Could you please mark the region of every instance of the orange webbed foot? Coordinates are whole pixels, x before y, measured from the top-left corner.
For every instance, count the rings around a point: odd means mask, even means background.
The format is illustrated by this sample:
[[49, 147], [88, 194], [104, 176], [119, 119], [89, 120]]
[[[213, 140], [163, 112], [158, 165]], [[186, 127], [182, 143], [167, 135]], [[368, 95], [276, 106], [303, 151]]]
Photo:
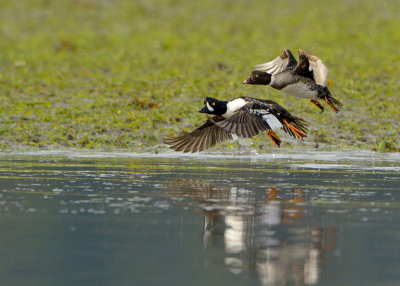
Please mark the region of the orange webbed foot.
[[316, 107], [320, 109], [321, 113], [322, 112], [324, 111], [324, 107], [316, 100], [310, 100]]
[[284, 122], [287, 126], [288, 127], [292, 130], [295, 135], [302, 140], [303, 140], [304, 137], [307, 137], [307, 134], [291, 125], [291, 124], [288, 123], [286, 119], [283, 119]]
[[267, 134], [268, 136], [274, 144], [276, 146], [279, 148], [280, 148], [280, 145], [281, 141], [279, 137], [278, 137], [274, 131], [270, 130], [268, 130]]
[[330, 107], [336, 112], [334, 113], [338, 113], [339, 111], [332, 103], [327, 96], [325, 96], [325, 100]]

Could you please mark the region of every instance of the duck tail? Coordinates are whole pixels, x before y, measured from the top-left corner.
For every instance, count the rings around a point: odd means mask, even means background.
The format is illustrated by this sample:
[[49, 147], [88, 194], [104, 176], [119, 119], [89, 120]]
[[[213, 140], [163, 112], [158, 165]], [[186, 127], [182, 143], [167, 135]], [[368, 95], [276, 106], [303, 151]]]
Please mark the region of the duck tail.
[[339, 112], [343, 105], [342, 103], [333, 97], [331, 96], [327, 96], [326, 95], [325, 100], [330, 107], [337, 113]]
[[322, 112], [324, 112], [324, 108], [318, 101], [318, 100], [313, 99], [309, 100]]
[[328, 105], [337, 113], [338, 113], [343, 106], [343, 104], [338, 100], [333, 97], [327, 87], [325, 87], [325, 91], [326, 93], [325, 98], [324, 98]]

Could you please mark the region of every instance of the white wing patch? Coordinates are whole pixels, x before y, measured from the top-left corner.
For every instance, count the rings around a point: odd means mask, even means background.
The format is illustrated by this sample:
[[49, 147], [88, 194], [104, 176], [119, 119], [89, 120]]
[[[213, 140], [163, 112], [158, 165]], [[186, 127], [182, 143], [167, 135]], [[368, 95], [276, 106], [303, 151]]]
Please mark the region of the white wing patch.
[[298, 83], [288, 85], [282, 89], [282, 93], [283, 92], [289, 95], [308, 99], [316, 99], [317, 94], [318, 94], [317, 90], [311, 90], [308, 84], [306, 84], [302, 82], [296, 82]]
[[268, 111], [263, 109], [250, 109], [249, 112], [255, 114], [262, 115], [263, 120], [265, 120], [273, 131], [274, 130], [284, 127], [283, 126], [280, 121], [276, 118], [276, 116], [272, 114]]
[[231, 101], [227, 103], [227, 110], [225, 114], [223, 116], [226, 118], [230, 117], [236, 113], [239, 109], [246, 105], [246, 101], [245, 100], [241, 98], [237, 98], [237, 99]]
[[268, 124], [271, 128], [273, 130], [279, 129], [279, 128], [283, 127], [283, 126], [277, 118], [272, 114], [269, 113], [262, 116], [263, 118]]

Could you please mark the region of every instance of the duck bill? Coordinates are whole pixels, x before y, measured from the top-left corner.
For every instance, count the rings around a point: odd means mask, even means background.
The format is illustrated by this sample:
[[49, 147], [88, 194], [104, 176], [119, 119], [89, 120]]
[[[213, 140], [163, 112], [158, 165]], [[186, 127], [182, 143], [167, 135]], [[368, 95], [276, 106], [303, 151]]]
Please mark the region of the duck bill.
[[252, 82], [250, 78], [249, 78], [245, 80], [241, 83], [244, 84], [252, 84]]
[[209, 111], [206, 105], [205, 105], [199, 110], [197, 111], [200, 113], [209, 113]]

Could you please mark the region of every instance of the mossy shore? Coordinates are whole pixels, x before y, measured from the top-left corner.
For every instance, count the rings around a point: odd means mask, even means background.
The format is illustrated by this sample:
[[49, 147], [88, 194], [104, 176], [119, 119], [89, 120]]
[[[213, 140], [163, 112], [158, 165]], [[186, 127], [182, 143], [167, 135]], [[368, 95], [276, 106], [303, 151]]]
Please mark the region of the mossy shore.
[[[36, 0], [7, 1], [0, 0], [0, 146], [0, 150], [19, 148], [76, 148], [125, 149], [138, 152], [163, 150], [162, 138], [193, 130], [204, 120], [204, 116], [196, 112], [201, 106], [205, 96], [227, 99], [243, 96], [251, 96], [277, 101], [295, 115], [304, 118], [309, 124], [309, 136], [301, 145], [305, 148], [334, 149], [338, 148], [389, 151], [399, 151], [400, 143], [400, 79], [400, 35], [399, 31], [400, 15], [398, 1], [249, 1], [117, 0], [64, 0], [58, 1]], [[285, 97], [278, 91], [262, 86], [249, 86], [241, 84], [255, 65], [270, 60], [280, 54], [285, 47], [295, 52], [300, 48], [307, 50], [321, 58], [330, 69], [330, 90], [344, 105], [343, 110], [337, 115], [328, 106], [322, 114], [309, 102], [291, 97]], [[247, 143], [263, 153], [275, 148], [266, 136], [259, 135]], [[287, 136], [280, 132], [284, 147], [298, 146]], [[224, 144], [218, 150], [231, 150], [232, 146]]]

